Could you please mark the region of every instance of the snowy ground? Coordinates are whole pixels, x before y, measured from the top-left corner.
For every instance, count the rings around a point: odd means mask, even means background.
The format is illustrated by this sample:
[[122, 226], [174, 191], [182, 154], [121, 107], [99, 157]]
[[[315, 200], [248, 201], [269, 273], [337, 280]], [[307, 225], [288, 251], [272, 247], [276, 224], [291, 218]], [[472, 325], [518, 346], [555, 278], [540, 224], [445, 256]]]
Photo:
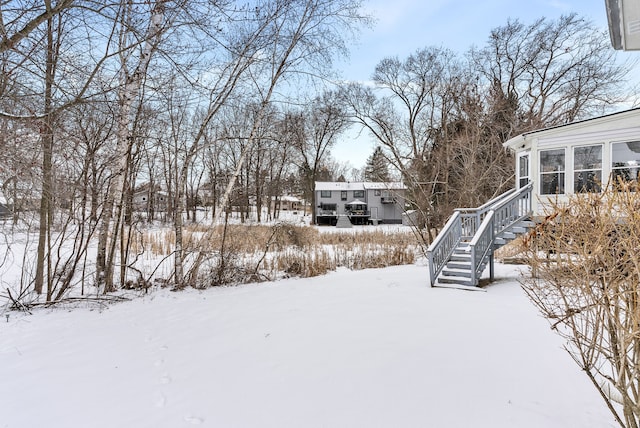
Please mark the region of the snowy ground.
[[428, 288], [427, 267], [415, 265], [363, 271], [341, 270], [323, 277], [285, 280], [274, 283], [175, 293], [163, 291], [103, 310], [40, 310], [30, 317], [11, 312], [8, 320], [0, 320], [0, 427], [94, 428], [149, 427], [364, 427], [537, 427], [614, 427], [613, 420], [593, 387], [562, 348], [562, 342], [535, 311], [517, 284], [515, 267], [497, 265], [499, 280], [482, 292]]

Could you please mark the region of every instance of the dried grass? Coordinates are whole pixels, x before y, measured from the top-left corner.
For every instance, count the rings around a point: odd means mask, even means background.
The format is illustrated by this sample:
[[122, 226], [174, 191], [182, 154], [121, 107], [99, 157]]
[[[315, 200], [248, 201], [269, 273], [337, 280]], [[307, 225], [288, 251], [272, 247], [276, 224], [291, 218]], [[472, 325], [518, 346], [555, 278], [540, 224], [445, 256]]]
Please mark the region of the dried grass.
[[[322, 233], [313, 227], [281, 223], [273, 226], [261, 225], [227, 225], [226, 239], [222, 253], [220, 249], [225, 226], [208, 227], [203, 225], [188, 225], [184, 232], [184, 249], [187, 254], [207, 254], [209, 261], [196, 282], [199, 287], [276, 279], [282, 277], [311, 277], [325, 274], [339, 267], [355, 269], [377, 268], [414, 263], [420, 245], [412, 233], [374, 229], [355, 232], [351, 230]], [[175, 249], [175, 235], [171, 229], [142, 231], [139, 238], [132, 243], [134, 251], [138, 254], [148, 252], [148, 258], [165, 258]]]

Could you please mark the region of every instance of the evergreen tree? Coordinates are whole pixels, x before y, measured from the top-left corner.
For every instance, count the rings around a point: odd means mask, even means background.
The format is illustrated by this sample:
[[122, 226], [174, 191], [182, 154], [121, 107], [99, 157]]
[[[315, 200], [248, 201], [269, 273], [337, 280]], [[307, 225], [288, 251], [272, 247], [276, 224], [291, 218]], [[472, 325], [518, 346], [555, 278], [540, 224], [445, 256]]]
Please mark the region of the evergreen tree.
[[386, 182], [390, 181], [389, 162], [385, 156], [380, 146], [378, 146], [367, 160], [364, 171], [364, 177], [365, 181], [378, 182]]

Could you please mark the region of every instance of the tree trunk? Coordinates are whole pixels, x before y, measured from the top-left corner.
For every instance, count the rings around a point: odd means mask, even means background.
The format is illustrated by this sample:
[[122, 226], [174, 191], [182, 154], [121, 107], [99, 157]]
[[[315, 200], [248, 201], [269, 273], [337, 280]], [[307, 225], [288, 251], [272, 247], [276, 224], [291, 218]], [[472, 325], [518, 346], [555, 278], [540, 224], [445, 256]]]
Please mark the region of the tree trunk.
[[[116, 150], [116, 156], [118, 164], [114, 173], [103, 213], [102, 223], [99, 232], [98, 246], [96, 262], [96, 283], [98, 287], [103, 287], [105, 293], [114, 291], [113, 276], [113, 252], [118, 235], [118, 231], [121, 220], [123, 200], [124, 180], [129, 168], [128, 161], [128, 155], [132, 149], [131, 114], [133, 106], [139, 95], [143, 81], [146, 75], [151, 57], [162, 34], [162, 26], [164, 18], [164, 8], [166, 1], [158, 0], [154, 4], [145, 42], [136, 67], [133, 73], [124, 76], [124, 84], [119, 94], [119, 105]], [[109, 253], [107, 246], [110, 230], [113, 230]], [[123, 74], [125, 69], [123, 64]]]
[[45, 280], [45, 266], [46, 264], [47, 301], [51, 300], [51, 281], [50, 240], [51, 224], [53, 217], [52, 157], [53, 151], [53, 127], [54, 117], [52, 112], [53, 104], [52, 95], [55, 76], [55, 65], [57, 54], [56, 40], [54, 40], [54, 24], [51, 16], [47, 21], [47, 46], [45, 76], [44, 109], [45, 116], [40, 129], [41, 135], [43, 155], [41, 199], [39, 218], [40, 216], [35, 282], [35, 292], [40, 295], [43, 291]]

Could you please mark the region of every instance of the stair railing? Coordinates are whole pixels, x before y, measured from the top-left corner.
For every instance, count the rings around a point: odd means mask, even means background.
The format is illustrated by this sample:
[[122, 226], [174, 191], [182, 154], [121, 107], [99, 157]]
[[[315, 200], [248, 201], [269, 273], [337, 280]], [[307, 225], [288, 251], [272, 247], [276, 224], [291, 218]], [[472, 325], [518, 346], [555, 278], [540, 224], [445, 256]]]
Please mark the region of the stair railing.
[[511, 189], [499, 195], [482, 205], [476, 208], [459, 208], [454, 211], [460, 212], [461, 216], [463, 234], [463, 238], [470, 239], [474, 236], [488, 212], [492, 209], [493, 206], [501, 202], [510, 198], [512, 194], [516, 193], [517, 189]]
[[436, 238], [427, 249], [427, 256], [430, 275], [430, 283], [433, 287], [434, 282], [452, 255], [454, 250], [461, 241], [462, 233], [462, 228], [461, 213], [456, 211], [449, 219]]
[[525, 186], [512, 192], [507, 198], [498, 201], [493, 205], [485, 216], [482, 223], [471, 241], [469, 245], [471, 254], [471, 278], [473, 284], [477, 284], [480, 276], [488, 261], [490, 264], [490, 278], [493, 279], [493, 255], [495, 238], [499, 237], [513, 226], [531, 215], [531, 198], [532, 182]]
[[514, 225], [530, 216], [532, 211], [532, 203], [531, 198], [532, 182], [514, 192], [508, 199], [500, 201], [490, 208], [495, 212], [494, 219], [494, 236], [498, 237], [504, 232], [508, 230]]
[[[495, 210], [490, 210], [479, 227], [477, 232], [474, 236], [469, 245], [470, 250], [471, 270], [471, 280], [473, 285], [477, 285], [480, 276], [486, 265], [484, 261], [488, 258], [492, 263], [492, 254], [495, 235], [494, 236]], [[493, 265], [490, 270], [493, 274]]]

